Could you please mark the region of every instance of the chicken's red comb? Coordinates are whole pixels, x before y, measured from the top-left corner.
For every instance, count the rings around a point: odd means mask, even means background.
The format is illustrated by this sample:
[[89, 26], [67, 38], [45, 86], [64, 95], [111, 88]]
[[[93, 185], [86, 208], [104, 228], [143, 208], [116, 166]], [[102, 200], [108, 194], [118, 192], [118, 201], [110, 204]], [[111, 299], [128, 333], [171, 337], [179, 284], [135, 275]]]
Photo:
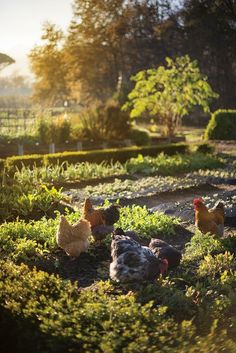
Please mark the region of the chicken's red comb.
[[195, 198], [193, 202], [195, 206], [201, 204], [199, 203], [203, 203], [203, 199], [201, 198]]

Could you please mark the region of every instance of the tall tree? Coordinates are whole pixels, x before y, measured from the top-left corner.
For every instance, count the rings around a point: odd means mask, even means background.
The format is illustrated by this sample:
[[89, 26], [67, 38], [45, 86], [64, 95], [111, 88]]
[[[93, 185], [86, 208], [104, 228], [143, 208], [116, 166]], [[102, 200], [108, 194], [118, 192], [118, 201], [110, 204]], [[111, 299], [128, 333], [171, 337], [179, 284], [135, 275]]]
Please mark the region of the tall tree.
[[165, 55], [162, 49], [162, 43], [159, 39], [156, 32], [158, 27], [165, 16], [163, 11], [167, 11], [167, 5], [168, 1], [134, 0], [105, 0], [74, 0], [74, 17], [70, 27], [69, 34], [65, 48], [71, 68], [71, 78], [70, 82], [78, 81], [82, 83], [82, 90], [90, 95], [103, 99], [108, 97], [116, 90], [118, 79], [122, 79], [122, 82], [127, 84], [130, 75], [141, 69], [156, 65], [158, 60], [164, 59]]
[[44, 43], [40, 46], [33, 48], [29, 56], [32, 70], [35, 75], [36, 80], [34, 86], [33, 99], [45, 106], [49, 106], [62, 105], [69, 95], [69, 90], [67, 86], [67, 68], [64, 55], [62, 48], [64, 36], [61, 30], [54, 25], [49, 23], [44, 23], [42, 39]]
[[184, 34], [183, 39], [183, 46], [186, 52], [191, 53], [191, 56], [197, 59], [203, 72], [209, 77], [209, 81], [217, 92], [221, 95], [217, 106], [235, 107], [235, 102], [236, 68], [236, 0], [202, 0], [198, 1], [194, 0], [185, 0], [183, 6], [180, 16]]

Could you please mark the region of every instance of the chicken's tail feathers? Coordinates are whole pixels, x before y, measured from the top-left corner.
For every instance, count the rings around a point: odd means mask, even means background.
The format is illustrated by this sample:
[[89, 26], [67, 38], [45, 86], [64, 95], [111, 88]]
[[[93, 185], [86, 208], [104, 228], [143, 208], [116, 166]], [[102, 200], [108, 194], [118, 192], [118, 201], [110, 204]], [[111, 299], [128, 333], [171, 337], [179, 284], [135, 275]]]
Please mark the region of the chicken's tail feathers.
[[217, 200], [214, 206], [214, 209], [224, 209], [225, 204], [224, 203], [222, 200]]
[[88, 211], [92, 209], [93, 207], [92, 203], [90, 199], [91, 198], [86, 198], [85, 200], [84, 207], [84, 211]]

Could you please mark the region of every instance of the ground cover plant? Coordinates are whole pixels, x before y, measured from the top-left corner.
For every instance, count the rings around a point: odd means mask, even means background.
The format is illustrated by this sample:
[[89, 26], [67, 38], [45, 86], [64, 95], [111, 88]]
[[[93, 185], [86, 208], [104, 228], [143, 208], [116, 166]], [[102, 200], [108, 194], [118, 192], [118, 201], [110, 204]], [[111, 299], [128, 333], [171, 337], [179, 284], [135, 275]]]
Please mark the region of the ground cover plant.
[[32, 185], [27, 184], [23, 185], [16, 185], [9, 186], [4, 186], [0, 187], [0, 208], [1, 212], [0, 217], [0, 222], [7, 220], [11, 220], [17, 217], [28, 219], [38, 219], [45, 215], [49, 216], [53, 216], [53, 211], [59, 207], [60, 201], [64, 198], [60, 191], [53, 187], [49, 188], [45, 185], [40, 185], [36, 188]]
[[126, 166], [128, 173], [138, 173], [146, 175], [150, 174], [155, 173], [162, 175], [175, 175], [175, 174], [188, 172], [200, 169], [213, 169], [222, 167], [225, 163], [216, 156], [197, 152], [198, 153], [184, 154], [177, 154], [173, 156], [168, 156], [162, 153], [156, 157], [152, 157], [139, 155], [137, 158], [133, 158], [126, 162]]
[[[105, 198], [113, 199], [117, 199], [126, 198], [131, 199], [137, 197], [154, 195], [163, 192], [167, 192], [191, 188], [191, 187], [198, 186], [201, 181], [199, 178], [187, 177], [163, 177], [158, 176], [154, 177], [143, 177], [136, 180], [128, 179], [124, 180], [117, 179], [112, 183], [101, 183], [95, 186], [88, 185], [84, 189], [80, 189], [79, 193], [87, 197], [89, 196], [95, 199], [107, 199]], [[206, 177], [201, 180], [205, 181]]]

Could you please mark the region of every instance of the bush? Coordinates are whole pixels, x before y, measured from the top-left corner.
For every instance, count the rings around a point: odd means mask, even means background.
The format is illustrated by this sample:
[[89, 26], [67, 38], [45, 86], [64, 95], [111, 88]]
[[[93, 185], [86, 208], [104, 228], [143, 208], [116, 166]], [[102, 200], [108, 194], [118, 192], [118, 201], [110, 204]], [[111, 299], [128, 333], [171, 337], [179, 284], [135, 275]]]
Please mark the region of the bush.
[[151, 140], [150, 136], [148, 132], [149, 131], [138, 129], [132, 129], [130, 132], [129, 136], [132, 141], [137, 145], [140, 146], [142, 146], [150, 144]]
[[81, 115], [81, 121], [83, 133], [84, 137], [89, 138], [95, 140], [101, 140], [122, 139], [128, 136], [130, 126], [129, 119], [129, 114], [121, 110], [119, 103], [112, 101], [108, 101], [106, 104], [98, 103], [84, 111]]
[[44, 144], [57, 143], [63, 143], [67, 140], [70, 140], [71, 130], [71, 126], [70, 122], [64, 119], [60, 119], [56, 122], [53, 121], [52, 118], [46, 118], [44, 119], [42, 118], [39, 120], [37, 132], [39, 137], [40, 142]]
[[236, 140], [236, 110], [218, 110], [212, 114], [210, 121], [206, 129], [205, 133], [205, 137], [206, 139], [219, 140]]

